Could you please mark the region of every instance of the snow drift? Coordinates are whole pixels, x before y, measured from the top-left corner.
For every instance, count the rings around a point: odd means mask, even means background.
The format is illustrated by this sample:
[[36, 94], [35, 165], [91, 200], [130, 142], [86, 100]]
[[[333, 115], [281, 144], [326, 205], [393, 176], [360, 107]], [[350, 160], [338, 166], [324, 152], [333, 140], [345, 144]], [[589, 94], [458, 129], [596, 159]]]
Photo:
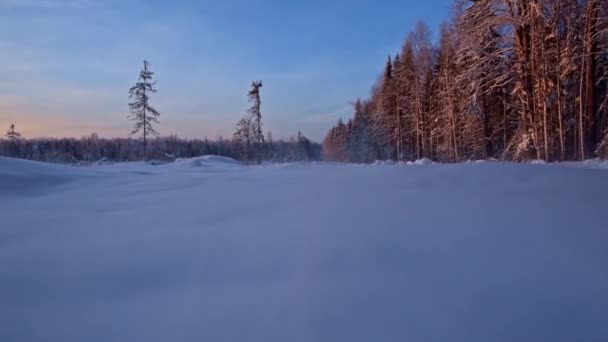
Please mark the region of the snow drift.
[[[400, 165], [356, 166], [329, 164], [294, 164], [289, 167], [241, 167], [230, 161], [205, 158], [156, 166], [134, 163], [75, 168], [0, 159], [0, 329], [0, 341], [378, 341], [552, 341], [608, 341], [608, 252], [605, 214], [608, 173], [604, 170], [545, 165], [520, 165], [496, 163], [406, 166]], [[21, 177], [46, 180], [32, 188], [44, 190], [26, 197], [10, 183], [24, 184]], [[217, 167], [240, 172], [214, 172]]]
[[0, 197], [9, 196], [23, 196], [41, 194], [48, 190], [70, 182], [83, 173], [75, 172], [74, 168], [67, 166], [43, 163], [31, 161], [0, 157]]
[[194, 168], [195, 167], [213, 168], [222, 169], [233, 169], [240, 166], [240, 163], [234, 159], [226, 157], [220, 156], [210, 155], [205, 156], [186, 159], [178, 159], [174, 161], [177, 166]]

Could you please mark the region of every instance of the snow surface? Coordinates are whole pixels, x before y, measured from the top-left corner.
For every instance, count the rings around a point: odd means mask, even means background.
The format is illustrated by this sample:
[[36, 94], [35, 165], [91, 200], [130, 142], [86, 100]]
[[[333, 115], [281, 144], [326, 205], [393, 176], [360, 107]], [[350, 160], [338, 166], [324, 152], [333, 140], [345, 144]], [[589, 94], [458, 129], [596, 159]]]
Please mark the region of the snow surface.
[[559, 165], [522, 165], [495, 163], [360, 166], [316, 163], [244, 168], [228, 158], [205, 157], [168, 164], [127, 163], [76, 168], [0, 158], [0, 341], [304, 341], [552, 341], [608, 341], [608, 171]]

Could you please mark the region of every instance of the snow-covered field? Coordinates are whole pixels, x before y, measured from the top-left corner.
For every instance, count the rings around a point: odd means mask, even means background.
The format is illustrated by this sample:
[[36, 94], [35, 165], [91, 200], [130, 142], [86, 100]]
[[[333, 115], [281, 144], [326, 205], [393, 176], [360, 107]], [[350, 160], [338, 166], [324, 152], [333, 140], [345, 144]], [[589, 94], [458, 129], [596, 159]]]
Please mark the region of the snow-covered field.
[[75, 168], [0, 158], [0, 341], [147, 341], [412, 341], [486, 342], [491, 341], [608, 342], [608, 171], [584, 167], [474, 163], [462, 165], [377, 165], [295, 164], [246, 168], [226, 159], [210, 157], [155, 166], [135, 163]]

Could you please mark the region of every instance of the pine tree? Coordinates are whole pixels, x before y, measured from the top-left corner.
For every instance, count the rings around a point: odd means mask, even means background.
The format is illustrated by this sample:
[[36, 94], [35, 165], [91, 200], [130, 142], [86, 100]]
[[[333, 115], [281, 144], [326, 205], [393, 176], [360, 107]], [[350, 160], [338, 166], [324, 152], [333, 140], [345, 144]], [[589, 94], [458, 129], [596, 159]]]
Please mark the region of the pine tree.
[[262, 153], [262, 149], [264, 138], [262, 130], [262, 124], [261, 103], [260, 90], [262, 87], [262, 81], [255, 81], [252, 83], [252, 87], [248, 94], [250, 103], [253, 103], [249, 110], [249, 114], [252, 116], [254, 128], [253, 140], [256, 146], [257, 156], [257, 163], [261, 164]]
[[157, 81], [153, 81], [153, 73], [149, 68], [151, 64], [145, 59], [143, 68], [140, 73], [138, 82], [129, 90], [129, 98], [134, 100], [129, 105], [130, 112], [129, 119], [135, 122], [131, 136], [141, 132], [142, 134], [144, 153], [144, 158], [147, 158], [147, 151], [148, 137], [153, 136], [158, 136], [158, 132], [153, 128], [153, 123], [159, 123], [158, 118], [160, 114], [155, 108], [150, 105], [150, 95], [157, 92], [155, 86]]

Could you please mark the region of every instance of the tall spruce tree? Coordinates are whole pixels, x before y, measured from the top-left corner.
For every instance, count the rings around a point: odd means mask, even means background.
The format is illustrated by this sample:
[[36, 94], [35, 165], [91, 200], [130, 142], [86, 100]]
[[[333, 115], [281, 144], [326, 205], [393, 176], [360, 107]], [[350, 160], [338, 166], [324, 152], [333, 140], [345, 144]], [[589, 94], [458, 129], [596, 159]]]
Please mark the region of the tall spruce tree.
[[129, 98], [134, 100], [129, 105], [130, 112], [129, 119], [135, 122], [131, 136], [141, 132], [143, 141], [144, 154], [144, 158], [147, 158], [147, 151], [148, 137], [153, 136], [158, 136], [158, 132], [153, 128], [153, 123], [159, 123], [158, 118], [160, 114], [155, 108], [150, 105], [150, 95], [157, 92], [155, 86], [157, 82], [152, 80], [154, 74], [150, 69], [150, 65], [148, 61], [144, 59], [144, 65], [140, 73], [138, 81], [129, 91]]
[[261, 164], [262, 153], [262, 149], [264, 138], [262, 130], [262, 124], [261, 103], [260, 90], [262, 87], [262, 81], [255, 81], [252, 83], [252, 87], [248, 94], [250, 103], [252, 104], [248, 112], [252, 116], [254, 128], [253, 140], [256, 148], [257, 158], [258, 164]]

